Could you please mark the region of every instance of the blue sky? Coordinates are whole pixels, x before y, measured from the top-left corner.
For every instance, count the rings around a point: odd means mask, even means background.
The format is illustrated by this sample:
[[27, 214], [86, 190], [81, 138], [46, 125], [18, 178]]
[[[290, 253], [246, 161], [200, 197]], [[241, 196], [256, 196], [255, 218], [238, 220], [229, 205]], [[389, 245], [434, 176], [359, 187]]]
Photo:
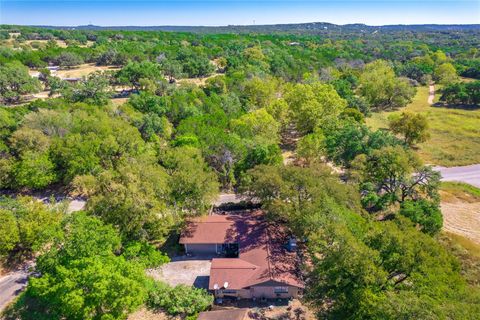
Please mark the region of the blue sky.
[[210, 1], [192, 0], [188, 1], [174, 0], [165, 1], [159, 0], [139, 0], [135, 1], [115, 0], [80, 1], [76, 0], [59, 1], [29, 0], [0, 0], [0, 24], [45, 25], [64, 25], [68, 26], [90, 24], [106, 26], [131, 25], [143, 26], [148, 25], [203, 25], [254, 24], [294, 23], [303, 22], [328, 22], [340, 24], [353, 23], [363, 23], [372, 25], [391, 24], [425, 24], [429, 23], [448, 24], [459, 24], [480, 23], [480, 0], [422, 0], [378, 0], [374, 1], [352, 0], [327, 0], [294, 1], [290, 0], [276, 1], [245, 1], [223, 0]]

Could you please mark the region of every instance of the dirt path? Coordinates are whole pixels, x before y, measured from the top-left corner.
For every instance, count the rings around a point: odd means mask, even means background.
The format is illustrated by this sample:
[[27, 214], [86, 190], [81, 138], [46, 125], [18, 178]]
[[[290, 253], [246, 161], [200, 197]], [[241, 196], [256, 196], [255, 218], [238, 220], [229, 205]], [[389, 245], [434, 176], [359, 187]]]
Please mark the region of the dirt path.
[[431, 85], [429, 85], [429, 89], [428, 104], [432, 105], [434, 101], [435, 95], [435, 88], [433, 84]]

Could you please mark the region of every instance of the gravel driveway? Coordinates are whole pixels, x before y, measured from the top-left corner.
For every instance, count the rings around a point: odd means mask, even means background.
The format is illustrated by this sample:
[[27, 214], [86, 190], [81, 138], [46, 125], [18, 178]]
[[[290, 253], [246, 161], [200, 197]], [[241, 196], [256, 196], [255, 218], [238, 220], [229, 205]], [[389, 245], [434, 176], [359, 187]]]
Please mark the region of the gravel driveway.
[[186, 259], [179, 259], [163, 265], [159, 268], [149, 270], [147, 274], [157, 280], [163, 281], [173, 286], [180, 284], [183, 284], [200, 288], [204, 288], [208, 289], [208, 285], [211, 262], [210, 260], [199, 260], [184, 258]]

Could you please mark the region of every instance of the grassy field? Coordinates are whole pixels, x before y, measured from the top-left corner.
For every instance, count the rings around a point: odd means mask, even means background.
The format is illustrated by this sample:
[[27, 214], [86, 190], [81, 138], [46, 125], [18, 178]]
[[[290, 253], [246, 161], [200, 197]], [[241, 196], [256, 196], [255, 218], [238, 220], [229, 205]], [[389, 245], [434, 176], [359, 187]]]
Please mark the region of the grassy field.
[[[386, 128], [388, 123], [387, 119], [390, 114], [399, 113], [403, 111], [418, 112], [426, 115], [429, 121], [431, 137], [427, 142], [423, 143], [418, 146], [418, 153], [426, 163], [445, 166], [456, 166], [480, 163], [480, 108], [467, 110], [467, 109], [452, 108], [437, 106], [430, 106], [427, 101], [430, 90], [426, 87], [419, 87], [416, 95], [411, 103], [406, 107], [394, 112], [386, 112], [374, 113], [371, 117], [367, 119], [367, 124], [374, 129]], [[439, 95], [437, 90], [434, 102], [438, 101]]]

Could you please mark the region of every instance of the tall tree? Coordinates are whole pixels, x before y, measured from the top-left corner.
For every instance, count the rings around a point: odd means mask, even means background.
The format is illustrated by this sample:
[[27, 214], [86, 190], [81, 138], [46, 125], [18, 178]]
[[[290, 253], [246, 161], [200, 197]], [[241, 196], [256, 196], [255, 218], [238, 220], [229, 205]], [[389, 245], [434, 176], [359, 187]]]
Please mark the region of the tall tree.
[[385, 61], [381, 60], [377, 60], [366, 65], [365, 69], [361, 75], [359, 80], [361, 93], [373, 107], [379, 110], [386, 109], [392, 109], [402, 107], [411, 102], [416, 90], [409, 82], [407, 79], [396, 77], [392, 67]]
[[30, 93], [38, 92], [40, 88], [40, 82], [36, 79], [31, 77], [28, 72], [28, 68], [18, 62], [13, 62], [0, 65], [0, 98], [2, 102], [9, 103], [18, 102], [21, 96]]
[[414, 113], [403, 112], [401, 115], [389, 117], [389, 127], [391, 131], [395, 134], [399, 134], [403, 136], [404, 142], [410, 146], [414, 145], [418, 143], [425, 142], [430, 136], [428, 131], [429, 127], [427, 118], [425, 115], [418, 113], [414, 114]]

